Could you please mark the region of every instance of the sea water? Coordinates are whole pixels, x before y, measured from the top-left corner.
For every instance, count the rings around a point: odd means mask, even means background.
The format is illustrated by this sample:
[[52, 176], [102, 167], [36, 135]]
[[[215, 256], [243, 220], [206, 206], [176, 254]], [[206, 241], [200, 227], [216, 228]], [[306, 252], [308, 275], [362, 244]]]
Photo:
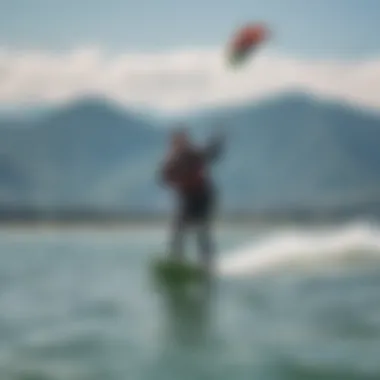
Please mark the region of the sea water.
[[69, 228], [2, 228], [0, 232], [0, 380], [107, 379], [155, 380], [206, 379], [230, 380], [253, 379], [267, 380], [274, 379], [380, 379], [380, 229], [375, 223], [353, 222], [339, 225], [297, 226], [224, 225], [219, 227], [216, 236], [218, 247], [215, 278], [210, 288], [200, 288], [197, 293], [172, 296], [161, 292], [152, 284], [149, 268], [152, 259], [166, 250], [167, 235], [166, 226], [150, 227], [133, 226], [113, 228], [77, 227]]

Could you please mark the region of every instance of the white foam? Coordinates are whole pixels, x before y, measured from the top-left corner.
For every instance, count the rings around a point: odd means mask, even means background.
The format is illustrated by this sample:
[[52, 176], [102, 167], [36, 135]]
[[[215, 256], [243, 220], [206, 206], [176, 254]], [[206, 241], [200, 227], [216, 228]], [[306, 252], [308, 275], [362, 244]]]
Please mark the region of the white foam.
[[229, 252], [219, 263], [218, 268], [219, 273], [223, 275], [243, 275], [286, 268], [290, 269], [321, 264], [327, 267], [334, 264], [355, 260], [364, 260], [370, 258], [380, 259], [380, 229], [368, 223], [355, 223], [349, 225], [321, 230], [294, 229], [275, 233], [258, 242], [251, 243], [244, 247]]

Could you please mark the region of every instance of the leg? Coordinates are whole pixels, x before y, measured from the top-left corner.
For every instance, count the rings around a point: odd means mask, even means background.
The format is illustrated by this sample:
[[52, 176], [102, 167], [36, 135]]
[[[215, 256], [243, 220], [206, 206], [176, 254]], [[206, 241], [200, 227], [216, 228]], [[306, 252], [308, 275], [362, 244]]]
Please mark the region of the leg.
[[170, 255], [172, 259], [183, 260], [184, 254], [184, 242], [185, 226], [185, 222], [181, 212], [174, 218], [172, 225]]
[[214, 195], [212, 191], [206, 191], [200, 198], [198, 204], [198, 244], [202, 262], [204, 266], [208, 271], [212, 270], [214, 251], [214, 247], [211, 235], [212, 231], [212, 220], [215, 200], [214, 199]]
[[200, 199], [199, 206], [198, 214], [199, 218], [198, 231], [198, 240], [199, 250], [201, 255], [201, 259], [206, 270], [211, 274], [213, 270], [213, 263], [214, 259], [215, 251], [214, 243], [212, 237], [212, 225], [215, 207], [216, 205], [216, 195], [213, 189], [211, 188], [203, 193]]
[[179, 197], [177, 200], [177, 211], [172, 223], [171, 250], [170, 254], [171, 258], [183, 261], [184, 257], [184, 240], [189, 217], [189, 212], [191, 204], [186, 197]]
[[204, 220], [199, 223], [198, 228], [198, 244], [202, 262], [205, 269], [209, 271], [212, 269], [212, 264], [214, 253], [214, 249], [212, 240], [211, 235], [211, 228], [209, 220]]

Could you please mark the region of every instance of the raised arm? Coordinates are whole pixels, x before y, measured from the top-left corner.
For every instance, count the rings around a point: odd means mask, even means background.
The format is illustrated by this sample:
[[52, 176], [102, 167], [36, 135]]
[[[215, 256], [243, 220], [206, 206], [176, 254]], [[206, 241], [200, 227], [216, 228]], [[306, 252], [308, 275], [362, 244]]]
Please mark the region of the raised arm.
[[219, 133], [215, 135], [203, 150], [203, 154], [207, 162], [212, 162], [220, 158], [224, 150], [225, 146], [225, 138], [223, 133]]

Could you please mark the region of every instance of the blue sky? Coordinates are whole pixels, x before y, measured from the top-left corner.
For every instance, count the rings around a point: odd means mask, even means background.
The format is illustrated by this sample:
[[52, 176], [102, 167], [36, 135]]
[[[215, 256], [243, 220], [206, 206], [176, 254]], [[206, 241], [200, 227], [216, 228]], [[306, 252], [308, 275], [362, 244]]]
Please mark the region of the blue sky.
[[138, 51], [152, 51], [191, 47], [209, 47], [222, 44], [238, 24], [251, 20], [265, 20], [273, 30], [276, 37], [270, 48], [294, 56], [319, 57], [333, 57], [366, 58], [380, 55], [380, 0], [374, 0], [185, 0], [0, 0], [0, 46], [15, 49], [38, 49], [59, 50], [91, 45], [98, 46], [113, 52]]
[[[380, 110], [380, 0], [55, 0], [0, 0], [0, 107], [14, 107], [66, 102], [88, 94], [105, 96], [127, 107], [147, 108], [165, 112], [173, 112], [261, 98], [289, 90], [300, 89], [321, 96]], [[267, 23], [274, 38], [238, 71], [230, 70], [222, 49], [239, 25], [255, 20]]]

